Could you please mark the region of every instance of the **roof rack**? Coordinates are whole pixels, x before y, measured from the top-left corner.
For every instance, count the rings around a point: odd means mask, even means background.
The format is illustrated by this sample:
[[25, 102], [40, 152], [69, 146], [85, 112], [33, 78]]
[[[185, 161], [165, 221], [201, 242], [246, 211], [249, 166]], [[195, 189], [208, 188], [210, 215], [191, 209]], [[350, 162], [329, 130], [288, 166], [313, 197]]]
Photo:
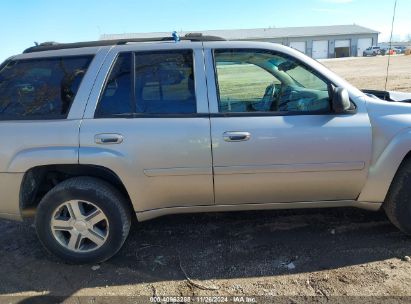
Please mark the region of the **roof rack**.
[[[89, 41], [85, 42], [67, 43], [48, 42], [42, 43], [24, 50], [23, 53], [30, 53], [44, 51], [66, 49], [88, 47], [104, 46], [117, 45], [124, 45], [128, 43], [147, 42], [175, 41], [175, 38], [170, 36], [171, 37], [145, 38], [139, 38], [123, 39], [109, 40]], [[189, 33], [179, 39], [182, 40], [195, 42], [216, 41], [225, 41], [225, 39], [220, 37], [214, 36], [210, 36], [204, 35], [200, 33]]]

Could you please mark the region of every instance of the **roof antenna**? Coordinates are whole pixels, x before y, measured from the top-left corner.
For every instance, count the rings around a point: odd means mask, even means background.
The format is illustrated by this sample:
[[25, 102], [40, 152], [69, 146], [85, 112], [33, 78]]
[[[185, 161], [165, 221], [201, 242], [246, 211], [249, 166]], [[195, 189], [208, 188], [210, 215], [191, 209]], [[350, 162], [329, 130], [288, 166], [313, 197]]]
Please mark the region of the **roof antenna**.
[[393, 14], [391, 31], [389, 47], [388, 57], [388, 61], [386, 75], [385, 88], [385, 92], [387, 89], [388, 79], [389, 75], [389, 71], [391, 54], [392, 44], [393, 33], [395, 17], [396, 14], [397, 0], [395, 0], [394, 5], [394, 9]]
[[180, 38], [177, 32], [175, 31], [173, 31], [172, 34], [172, 36], [174, 40], [176, 43], [180, 41]]

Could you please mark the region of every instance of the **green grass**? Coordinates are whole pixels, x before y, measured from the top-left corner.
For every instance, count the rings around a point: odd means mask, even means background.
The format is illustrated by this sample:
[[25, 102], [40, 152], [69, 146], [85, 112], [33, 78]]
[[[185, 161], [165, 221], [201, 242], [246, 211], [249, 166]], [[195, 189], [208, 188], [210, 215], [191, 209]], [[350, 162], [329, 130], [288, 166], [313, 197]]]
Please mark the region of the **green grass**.
[[221, 65], [217, 67], [217, 71], [220, 94], [221, 99], [226, 100], [254, 100], [257, 98], [263, 98], [266, 88], [274, 82], [279, 83], [271, 74], [254, 65], [248, 65], [244, 64], [242, 65]]
[[[236, 65], [221, 65], [217, 66], [217, 73], [221, 100], [252, 100], [261, 99], [264, 95], [266, 88], [273, 83], [276, 84], [280, 84], [281, 82], [268, 72], [252, 64], [241, 64]], [[327, 91], [327, 84], [313, 74], [301, 67], [296, 68], [288, 71], [286, 73], [306, 88], [315, 89], [322, 91]]]

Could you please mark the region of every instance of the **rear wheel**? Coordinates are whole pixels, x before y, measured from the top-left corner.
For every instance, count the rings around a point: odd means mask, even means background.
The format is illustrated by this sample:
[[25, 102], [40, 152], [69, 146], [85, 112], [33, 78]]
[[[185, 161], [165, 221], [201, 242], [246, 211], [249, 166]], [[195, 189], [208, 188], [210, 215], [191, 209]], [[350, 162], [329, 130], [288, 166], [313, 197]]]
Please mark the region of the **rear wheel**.
[[130, 213], [127, 202], [120, 192], [109, 184], [98, 179], [87, 177], [78, 177], [64, 181], [47, 193], [38, 206], [36, 216], [36, 229], [40, 240], [46, 249], [55, 255], [70, 263], [93, 263], [105, 261], [114, 255], [122, 246], [129, 232], [131, 220]]
[[383, 206], [386, 213], [391, 222], [402, 231], [407, 234], [411, 235], [411, 187], [410, 189], [411, 181], [411, 159], [408, 159], [403, 161], [403, 162], [396, 174], [394, 178], [390, 188]]

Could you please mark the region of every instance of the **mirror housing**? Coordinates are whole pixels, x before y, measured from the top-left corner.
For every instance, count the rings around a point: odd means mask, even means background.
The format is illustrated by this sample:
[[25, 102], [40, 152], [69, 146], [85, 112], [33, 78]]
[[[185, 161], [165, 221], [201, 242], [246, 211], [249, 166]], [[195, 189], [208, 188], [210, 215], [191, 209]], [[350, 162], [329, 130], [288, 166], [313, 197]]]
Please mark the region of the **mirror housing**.
[[333, 89], [333, 92], [332, 105], [334, 113], [341, 114], [347, 112], [351, 107], [351, 103], [348, 92], [345, 88], [337, 87]]

